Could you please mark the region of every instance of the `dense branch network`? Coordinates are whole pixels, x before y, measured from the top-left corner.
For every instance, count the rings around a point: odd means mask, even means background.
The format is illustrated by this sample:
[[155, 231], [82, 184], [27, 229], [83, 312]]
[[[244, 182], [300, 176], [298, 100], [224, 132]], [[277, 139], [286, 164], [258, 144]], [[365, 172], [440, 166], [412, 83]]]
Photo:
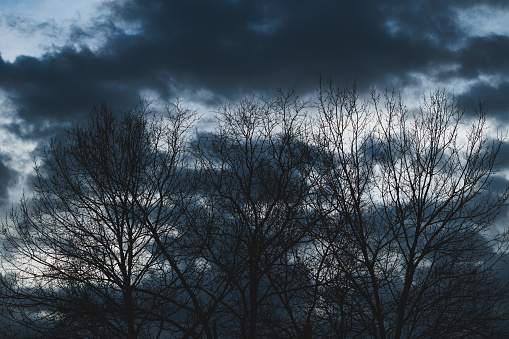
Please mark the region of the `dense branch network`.
[[279, 91], [273, 98], [250, 97], [218, 109], [213, 132], [194, 131], [197, 116], [178, 101], [161, 115], [144, 102], [131, 110], [116, 114], [106, 105], [96, 108], [88, 124], [77, 124], [62, 138], [52, 140], [35, 170], [34, 197], [24, 199], [4, 223], [1, 286], [5, 337], [245, 338], [354, 338], [505, 337], [507, 291], [498, 273], [498, 261], [505, 253], [502, 235], [493, 235], [492, 226], [508, 198], [508, 189], [495, 187], [497, 157], [504, 139], [487, 137], [487, 119], [482, 105], [468, 127], [457, 100], [438, 90], [423, 99], [419, 110], [409, 112], [396, 92], [371, 92], [367, 100], [361, 100], [355, 88], [338, 88], [331, 82], [319, 82], [314, 103], [302, 101], [293, 90]]

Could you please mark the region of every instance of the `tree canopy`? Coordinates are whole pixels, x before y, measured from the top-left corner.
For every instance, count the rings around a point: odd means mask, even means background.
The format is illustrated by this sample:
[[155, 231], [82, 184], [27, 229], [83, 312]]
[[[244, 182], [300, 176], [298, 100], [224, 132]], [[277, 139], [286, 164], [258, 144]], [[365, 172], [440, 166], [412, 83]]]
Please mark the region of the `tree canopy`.
[[486, 112], [481, 104], [473, 119], [466, 119], [457, 99], [438, 90], [423, 98], [419, 110], [408, 110], [397, 92], [374, 90], [363, 100], [354, 88], [339, 88], [331, 82], [320, 82], [313, 102], [301, 100], [292, 89], [278, 92], [272, 97], [248, 97], [236, 103], [227, 103], [218, 110], [213, 132], [194, 131], [197, 115], [177, 101], [160, 114], [144, 101], [133, 109], [117, 113], [106, 105], [96, 108], [89, 122], [74, 125], [63, 138], [54, 138], [35, 167], [34, 195], [23, 199], [3, 224], [1, 289], [5, 337], [103, 338], [108, 337], [143, 338], [331, 338], [426, 338], [433, 337], [504, 338], [508, 319], [506, 286], [496, 264], [505, 253], [503, 236], [489, 231], [508, 198], [508, 187], [495, 187], [497, 157], [505, 138], [488, 134]]

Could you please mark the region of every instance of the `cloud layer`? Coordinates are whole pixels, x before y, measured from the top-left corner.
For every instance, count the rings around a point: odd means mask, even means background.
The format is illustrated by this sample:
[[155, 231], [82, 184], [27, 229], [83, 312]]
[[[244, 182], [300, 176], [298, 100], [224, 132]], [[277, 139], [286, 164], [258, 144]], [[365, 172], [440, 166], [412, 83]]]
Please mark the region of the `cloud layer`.
[[[482, 15], [477, 22], [487, 22], [490, 13], [497, 13], [498, 23], [509, 13], [504, 1], [426, 1], [412, 2], [396, 0], [381, 3], [365, 0], [348, 2], [321, 0], [311, 2], [299, 0], [260, 1], [246, 0], [191, 0], [185, 1], [127, 0], [106, 2], [99, 6], [85, 26], [76, 24], [68, 29], [64, 44], [46, 42], [50, 47], [43, 56], [19, 56], [13, 61], [0, 60], [0, 88], [15, 106], [21, 123], [36, 126], [27, 137], [44, 137], [52, 132], [52, 127], [87, 116], [95, 102], [107, 101], [117, 108], [132, 106], [144, 91], [150, 91], [167, 100], [184, 93], [192, 100], [213, 106], [226, 98], [233, 99], [251, 92], [270, 93], [280, 86], [296, 86], [300, 92], [313, 91], [319, 74], [330, 76], [345, 85], [357, 82], [361, 90], [373, 85], [427, 90], [425, 83], [440, 87], [447, 83], [461, 96], [468, 112], [474, 108], [478, 98], [485, 101], [491, 116], [507, 123], [509, 76], [509, 36], [495, 24], [477, 30], [468, 20], [482, 6]], [[13, 29], [48, 29], [56, 27], [53, 21], [31, 23], [18, 18], [10, 23]], [[11, 129], [20, 133], [22, 129], [12, 123]]]
[[[109, 3], [108, 16], [97, 14], [96, 27], [84, 29], [74, 28], [72, 38], [75, 43], [85, 36], [106, 37], [106, 42], [96, 51], [84, 45], [76, 49], [76, 43], [57, 48], [41, 57], [19, 57], [13, 62], [2, 61], [0, 65], [0, 88], [19, 104], [19, 115], [28, 120], [73, 118], [90, 110], [93, 101], [105, 100], [128, 106], [137, 99], [141, 90], [150, 89], [167, 99], [185, 90], [197, 93], [203, 88], [219, 98], [234, 97], [255, 91], [271, 91], [278, 86], [297, 86], [305, 90], [313, 89], [319, 74], [330, 75], [345, 84], [355, 81], [361, 86], [369, 87], [374, 84], [402, 86], [417, 85], [409, 73], [429, 74], [438, 83], [453, 76], [466, 80], [476, 80], [481, 74], [508, 73], [509, 37], [493, 35], [469, 37], [461, 27], [457, 13], [472, 6], [471, 2], [456, 3], [455, 7], [437, 2], [421, 2], [417, 5], [394, 1], [381, 6], [369, 1], [343, 2], [321, 1], [269, 1], [192, 0], [188, 1], [122, 1]], [[479, 83], [472, 87], [471, 93], [480, 89], [488, 97], [497, 95], [508, 82], [505, 78], [497, 86]], [[441, 65], [458, 64], [453, 71], [439, 71]]]

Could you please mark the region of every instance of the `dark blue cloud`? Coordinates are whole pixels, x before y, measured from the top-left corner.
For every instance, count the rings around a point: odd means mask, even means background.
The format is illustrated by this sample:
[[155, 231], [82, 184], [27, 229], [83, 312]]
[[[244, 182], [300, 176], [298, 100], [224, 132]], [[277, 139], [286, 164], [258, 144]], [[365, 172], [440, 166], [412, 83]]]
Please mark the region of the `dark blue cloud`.
[[[108, 3], [112, 14], [98, 16], [96, 31], [73, 28], [74, 46], [83, 39], [103, 35], [107, 42], [96, 52], [82, 46], [78, 49], [70, 47], [55, 50], [40, 58], [20, 57], [11, 63], [0, 61], [0, 86], [18, 106], [20, 116], [31, 124], [41, 120], [68, 121], [89, 114], [94, 102], [106, 100], [116, 107], [130, 107], [137, 101], [141, 89], [150, 89], [169, 99], [185, 91], [197, 95], [203, 88], [212, 94], [203, 99], [204, 103], [215, 105], [226, 98], [234, 99], [251, 92], [272, 92], [277, 86], [295, 86], [302, 91], [313, 91], [319, 74], [330, 75], [343, 84], [358, 83], [361, 90], [374, 85], [391, 85], [394, 78], [400, 86], [413, 84], [414, 79], [408, 75], [417, 72], [428, 74], [443, 64], [458, 63], [457, 69], [439, 74], [435, 79], [440, 80], [454, 76], [468, 78], [487, 72], [507, 72], [509, 43], [508, 37], [469, 38], [457, 25], [454, 11], [479, 3], [471, 1], [448, 2], [438, 1], [391, 1], [381, 4], [367, 0], [351, 2], [319, 0], [313, 2], [292, 0], [267, 1], [193, 0], [185, 1], [134, 0]], [[119, 29], [118, 22], [137, 27], [137, 33], [129, 34]], [[478, 96], [472, 92], [465, 96], [467, 101]], [[450, 47], [460, 42], [464, 45], [458, 50]]]
[[9, 193], [8, 189], [19, 180], [19, 174], [14, 170], [6, 165], [6, 163], [9, 159], [7, 155], [0, 154], [0, 207], [6, 205], [10, 202], [9, 197]]
[[466, 108], [468, 112], [473, 112], [478, 107], [478, 103], [482, 102], [485, 110], [487, 110], [487, 116], [494, 118], [500, 122], [509, 122], [509, 96], [507, 95], [509, 92], [509, 82], [503, 82], [499, 84], [480, 83], [471, 87], [468, 92], [464, 93], [461, 98], [462, 105]]

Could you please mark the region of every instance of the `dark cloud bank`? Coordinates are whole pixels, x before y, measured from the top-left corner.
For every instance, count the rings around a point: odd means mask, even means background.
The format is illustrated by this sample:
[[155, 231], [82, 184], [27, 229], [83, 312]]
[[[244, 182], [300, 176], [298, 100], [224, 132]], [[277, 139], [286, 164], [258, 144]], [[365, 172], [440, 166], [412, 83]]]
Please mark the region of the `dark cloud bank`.
[[[332, 1], [261, 1], [191, 0], [187, 1], [132, 1], [112, 6], [112, 17], [103, 17], [95, 32], [83, 32], [77, 29], [72, 39], [79, 39], [81, 34], [107, 35], [108, 42], [95, 53], [86, 48], [64, 48], [40, 58], [20, 57], [13, 63], [0, 62], [0, 85], [18, 105], [20, 116], [29, 122], [41, 119], [67, 120], [89, 111], [94, 101], [104, 100], [127, 107], [138, 99], [140, 89], [153, 89], [168, 99], [185, 89], [191, 92], [206, 88], [216, 96], [202, 100], [232, 98], [254, 91], [272, 91], [279, 86], [297, 86], [304, 91], [314, 88], [318, 74], [330, 75], [345, 85], [355, 81], [360, 85], [368, 87], [374, 84], [391, 86], [392, 79], [398, 79], [397, 85], [405, 86], [408, 72], [427, 72], [444, 63], [460, 63], [459, 70], [436, 75], [437, 80], [452, 75], [474, 77], [483, 72], [508, 72], [509, 38], [493, 37], [469, 39], [461, 50], [451, 50], [450, 46], [465, 38], [454, 22], [454, 10], [461, 6], [470, 6], [472, 2], [455, 3], [456, 7], [438, 2], [421, 2], [417, 5], [394, 1], [381, 6], [371, 1], [342, 2]], [[131, 36], [116, 28], [113, 21], [139, 25], [141, 31]], [[497, 88], [488, 86], [477, 91], [487, 98], [496, 97], [506, 84]], [[498, 113], [507, 103], [494, 99]]]
[[[75, 28], [71, 37], [74, 47], [83, 37], [100, 36], [108, 40], [100, 50], [92, 51], [85, 46], [80, 48], [64, 47], [38, 58], [21, 56], [11, 63], [0, 60], [0, 89], [6, 92], [17, 108], [19, 117], [26, 123], [42, 127], [41, 121], [66, 122], [85, 117], [92, 109], [94, 102], [108, 101], [115, 108], [130, 107], [138, 101], [141, 89], [154, 90], [164, 98], [170, 99], [183, 92], [194, 94], [192, 98], [213, 106], [226, 99], [235, 99], [247, 93], [258, 92], [272, 93], [279, 86], [296, 86], [300, 92], [313, 91], [319, 74], [330, 76], [346, 86], [355, 80], [362, 90], [374, 85], [401, 88], [415, 83], [410, 73], [433, 73], [433, 80], [439, 81], [454, 77], [472, 79], [483, 73], [509, 73], [509, 38], [502, 36], [469, 38], [456, 24], [455, 10], [480, 4], [473, 1], [446, 2], [442, 1], [385, 1], [382, 5], [374, 1], [300, 1], [294, 0], [266, 1], [200, 0], [178, 1], [136, 0], [110, 4], [108, 15], [98, 14], [96, 28], [87, 30]], [[478, 98], [485, 100], [492, 115], [507, 121], [509, 81], [495, 85], [487, 84], [475, 86], [463, 96], [465, 105], [473, 107]], [[117, 22], [138, 27], [137, 32], [131, 35], [118, 27]], [[45, 137], [53, 131], [37, 129], [30, 137]], [[436, 71], [441, 65], [459, 64], [454, 70]], [[499, 6], [505, 2], [485, 1], [486, 6]], [[212, 94], [205, 97], [199, 95], [203, 89]], [[13, 124], [12, 131], [21, 130]]]
[[14, 184], [18, 181], [18, 173], [7, 166], [5, 163], [9, 160], [7, 156], [0, 154], [0, 206], [6, 205], [10, 204], [8, 188]]

